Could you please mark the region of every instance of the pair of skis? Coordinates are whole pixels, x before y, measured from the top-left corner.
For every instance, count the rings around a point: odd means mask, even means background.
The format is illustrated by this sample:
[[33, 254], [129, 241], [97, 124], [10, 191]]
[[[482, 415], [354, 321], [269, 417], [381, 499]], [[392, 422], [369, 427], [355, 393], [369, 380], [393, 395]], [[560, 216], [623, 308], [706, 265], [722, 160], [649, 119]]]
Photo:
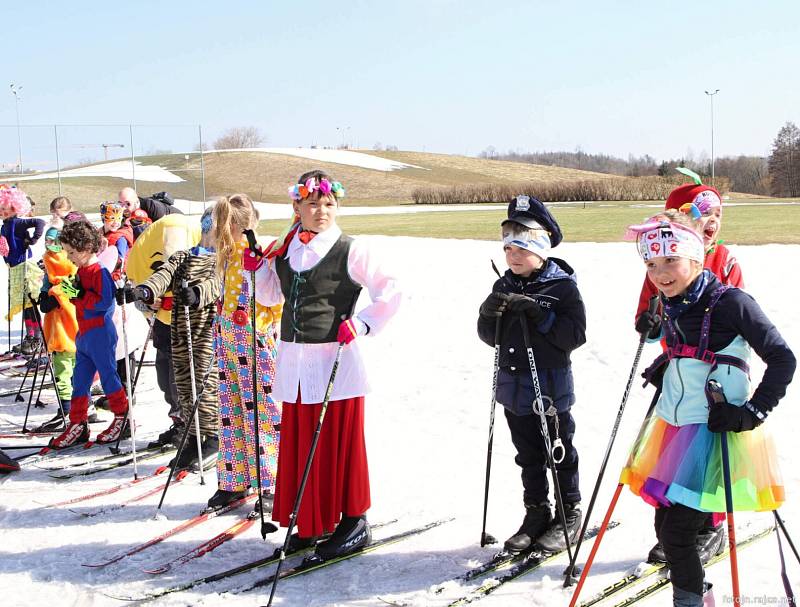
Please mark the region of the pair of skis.
[[[636, 592], [614, 604], [613, 607], [626, 607], [634, 604], [641, 599], [648, 597], [667, 588], [670, 584], [666, 563], [640, 563], [633, 571], [625, 575], [590, 598], [580, 603], [578, 607], [588, 607], [596, 605], [624, 592], [645, 583], [648, 584]], [[736, 542], [737, 550], [743, 549], [750, 546], [759, 540], [768, 537], [774, 529], [774, 525], [752, 533]], [[711, 566], [728, 558], [731, 553], [727, 549], [709, 559], [705, 566]]]
[[[281, 571], [279, 578], [284, 579], [300, 576], [374, 551], [401, 541], [440, 526], [453, 519], [442, 519], [376, 540], [369, 545], [357, 551], [341, 557], [324, 561], [301, 561], [298, 565]], [[107, 595], [112, 598], [127, 601], [149, 601], [166, 595], [191, 589], [199, 585], [212, 583], [231, 578], [240, 574], [278, 563], [280, 550], [276, 550], [275, 554], [233, 568], [225, 571], [147, 594], [138, 597]], [[271, 584], [274, 580], [274, 574], [228, 591], [233, 593], [244, 592]], [[314, 546], [301, 549], [292, 552], [287, 556], [295, 556], [314, 551]], [[373, 525], [371, 529], [378, 529], [396, 522], [397, 519]], [[179, 557], [178, 561], [182, 561], [183, 557]], [[161, 573], [161, 568], [155, 572]]]
[[[468, 582], [491, 573], [499, 572], [499, 576], [488, 579], [478, 586], [467, 590], [461, 595], [451, 598], [447, 606], [452, 607], [469, 604], [493, 593], [507, 583], [517, 579], [553, 562], [566, 553], [566, 549], [554, 552], [533, 550], [515, 554], [504, 551], [499, 552], [489, 559], [461, 574], [438, 584], [428, 592], [437, 595], [443, 594], [453, 583], [461, 583]], [[384, 602], [395, 607], [409, 607], [418, 601], [408, 602], [378, 597]], [[599, 526], [594, 526], [588, 530], [585, 539], [595, 538], [599, 531]], [[608, 526], [608, 530], [614, 529], [620, 524], [613, 520]]]

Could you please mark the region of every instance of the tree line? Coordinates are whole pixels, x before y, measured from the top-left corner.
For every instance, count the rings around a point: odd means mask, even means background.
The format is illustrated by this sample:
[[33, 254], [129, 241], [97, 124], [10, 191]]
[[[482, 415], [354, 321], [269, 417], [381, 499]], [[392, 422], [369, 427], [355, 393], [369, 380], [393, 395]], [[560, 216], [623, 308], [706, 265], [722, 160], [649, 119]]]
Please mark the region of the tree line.
[[[715, 178], [726, 177], [731, 191], [761, 195], [788, 197], [800, 197], [800, 130], [793, 122], [787, 122], [780, 130], [773, 143], [769, 157], [746, 155], [720, 157], [714, 160]], [[668, 177], [675, 174], [675, 167], [681, 166], [689, 168], [701, 175], [707, 184], [711, 181], [711, 161], [705, 154], [697, 157], [690, 153], [684, 157], [666, 160], [659, 162], [649, 155], [638, 156], [630, 155], [625, 159], [605, 154], [589, 154], [579, 148], [572, 152], [524, 152], [510, 151], [500, 154], [493, 146], [489, 146], [478, 155], [485, 159], [514, 161], [551, 166], [555, 166], [630, 177], [657, 176]]]

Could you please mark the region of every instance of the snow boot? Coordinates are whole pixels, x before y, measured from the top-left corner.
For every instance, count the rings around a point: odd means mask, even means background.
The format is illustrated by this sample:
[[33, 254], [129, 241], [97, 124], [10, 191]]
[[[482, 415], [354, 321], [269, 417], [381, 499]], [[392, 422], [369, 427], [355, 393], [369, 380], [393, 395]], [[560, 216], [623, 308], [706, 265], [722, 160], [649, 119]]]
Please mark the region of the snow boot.
[[657, 542], [651, 549], [648, 554], [647, 561], [649, 563], [655, 564], [662, 563], [666, 563], [666, 558], [663, 546], [661, 542]]
[[72, 446], [81, 443], [86, 443], [89, 439], [89, 428], [86, 422], [69, 423], [67, 427], [62, 434], [51, 439], [48, 446], [52, 449], [60, 449]]
[[212, 497], [208, 500], [207, 507], [210, 510], [216, 511], [221, 509], [233, 502], [243, 498], [246, 494], [246, 491], [230, 491], [218, 489]]
[[19, 463], [14, 460], [1, 450], [0, 451], [0, 473], [8, 473], [21, 470]]
[[329, 539], [318, 543], [315, 549], [315, 556], [323, 560], [327, 560], [343, 556], [357, 551], [371, 543], [371, 530], [365, 514], [360, 516], [344, 516]]
[[[61, 413], [57, 413], [54, 417], [39, 426], [34, 428], [33, 432], [37, 433], [56, 432], [62, 432], [66, 429], [66, 425], [64, 423], [64, 418], [62, 418]], [[65, 416], [68, 421], [68, 414]]]
[[722, 553], [725, 549], [726, 541], [725, 524], [721, 523], [716, 526], [710, 526], [701, 530], [696, 539], [696, 545], [701, 562], [705, 565], [712, 557]]
[[512, 536], [506, 540], [504, 546], [505, 550], [511, 553], [516, 554], [529, 550], [533, 544], [547, 529], [552, 519], [552, 516], [549, 502], [546, 501], [538, 504], [525, 504], [526, 513], [523, 521], [518, 531]]
[[33, 335], [29, 335], [24, 337], [24, 338], [20, 345], [20, 353], [26, 356], [32, 356], [40, 350], [41, 346], [41, 340]]
[[[549, 529], [540, 537], [536, 543], [538, 548], [553, 553], [566, 550], [566, 546], [563, 527], [560, 516], [556, 516], [553, 521]], [[567, 532], [570, 545], [574, 545], [580, 532], [582, 521], [582, 514], [580, 503], [564, 503]]]
[[108, 427], [97, 435], [94, 442], [100, 444], [104, 444], [113, 442], [120, 438], [128, 427], [127, 416], [127, 411], [124, 413], [116, 414]]
[[149, 443], [148, 446], [149, 449], [162, 447], [173, 446], [178, 447], [186, 426], [174, 424], [167, 430], [161, 433], [156, 440]]

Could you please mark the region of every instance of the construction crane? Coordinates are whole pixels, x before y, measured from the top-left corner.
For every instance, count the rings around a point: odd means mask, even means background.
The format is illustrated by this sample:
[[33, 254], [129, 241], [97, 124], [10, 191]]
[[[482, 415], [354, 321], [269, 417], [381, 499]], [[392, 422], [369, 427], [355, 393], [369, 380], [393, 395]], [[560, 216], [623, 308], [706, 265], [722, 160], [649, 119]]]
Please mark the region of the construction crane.
[[104, 160], [107, 161], [108, 159], [108, 148], [124, 148], [125, 144], [105, 143], [100, 144], [73, 144], [60, 146], [66, 148], [95, 148], [102, 147], [104, 150]]

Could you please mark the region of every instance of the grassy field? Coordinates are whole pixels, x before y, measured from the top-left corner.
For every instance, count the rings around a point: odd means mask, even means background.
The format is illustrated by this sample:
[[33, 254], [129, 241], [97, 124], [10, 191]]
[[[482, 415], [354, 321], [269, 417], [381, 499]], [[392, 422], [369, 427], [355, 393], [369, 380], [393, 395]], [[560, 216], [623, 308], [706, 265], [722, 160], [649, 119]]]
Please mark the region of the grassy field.
[[[448, 211], [364, 216], [340, 217], [337, 221], [345, 232], [351, 234], [375, 234], [399, 236], [493, 240], [499, 237], [499, 224], [505, 216], [505, 208], [494, 211]], [[763, 244], [767, 243], [800, 244], [800, 203], [771, 206], [757, 203], [726, 207], [722, 232], [725, 242], [735, 244]], [[661, 207], [626, 203], [609, 205], [590, 204], [585, 207], [572, 205], [550, 206], [559, 223], [567, 241], [579, 242], [613, 242], [621, 240], [627, 225], [639, 222], [655, 213]], [[278, 234], [285, 226], [286, 221], [262, 221], [259, 232], [266, 234]]]

